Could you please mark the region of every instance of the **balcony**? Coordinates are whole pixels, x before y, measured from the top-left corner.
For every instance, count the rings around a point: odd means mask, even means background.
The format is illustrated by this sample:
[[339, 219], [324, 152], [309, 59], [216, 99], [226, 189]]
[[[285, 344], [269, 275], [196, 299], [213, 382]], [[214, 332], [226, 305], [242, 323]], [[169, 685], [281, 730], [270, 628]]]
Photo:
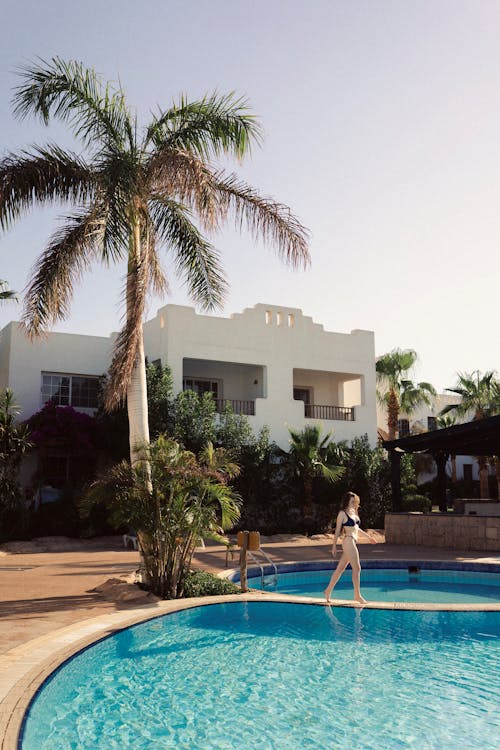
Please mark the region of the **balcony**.
[[345, 407], [333, 405], [328, 405], [310, 404], [304, 403], [304, 417], [309, 418], [323, 420], [350, 421], [355, 421], [355, 412], [354, 407]]
[[222, 413], [228, 404], [230, 406], [234, 414], [240, 415], [253, 416], [255, 415], [255, 400], [249, 400], [221, 399], [218, 398], [214, 399], [217, 413]]

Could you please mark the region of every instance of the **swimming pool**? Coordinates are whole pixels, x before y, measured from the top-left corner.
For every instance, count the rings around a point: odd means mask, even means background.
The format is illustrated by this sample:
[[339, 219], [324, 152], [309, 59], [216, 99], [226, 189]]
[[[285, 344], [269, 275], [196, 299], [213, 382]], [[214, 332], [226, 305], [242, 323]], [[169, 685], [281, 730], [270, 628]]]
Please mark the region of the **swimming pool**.
[[258, 750], [298, 750], [302, 748], [353, 750], [449, 749], [457, 747], [497, 748], [500, 725], [496, 690], [500, 680], [500, 613], [363, 610], [265, 601], [218, 604], [181, 611], [126, 629], [92, 646], [66, 662], [45, 682], [33, 701], [24, 724], [21, 750], [96, 750], [169, 748], [219, 750], [248, 747]]
[[[423, 562], [399, 561], [364, 561], [361, 573], [361, 587], [363, 596], [370, 602], [407, 602], [443, 605], [452, 604], [475, 605], [500, 603], [500, 565], [492, 563]], [[248, 584], [250, 588], [264, 590], [268, 592], [317, 598], [324, 598], [324, 592], [334, 567], [334, 562], [303, 562], [278, 564], [276, 570], [269, 565], [248, 569]], [[353, 600], [351, 572], [348, 567], [335, 588], [331, 598], [338, 600]], [[228, 578], [239, 582], [239, 571], [234, 571]]]

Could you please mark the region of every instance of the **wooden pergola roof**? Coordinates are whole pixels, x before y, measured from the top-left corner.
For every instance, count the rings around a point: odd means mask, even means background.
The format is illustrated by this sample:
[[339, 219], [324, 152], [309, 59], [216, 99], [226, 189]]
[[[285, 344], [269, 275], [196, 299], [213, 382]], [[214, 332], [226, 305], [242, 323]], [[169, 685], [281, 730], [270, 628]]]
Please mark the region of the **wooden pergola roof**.
[[500, 415], [423, 433], [405, 437], [390, 441], [386, 440], [382, 444], [389, 452], [391, 463], [391, 477], [393, 504], [394, 510], [399, 510], [401, 506], [400, 461], [403, 453], [426, 453], [432, 455], [437, 465], [437, 471], [438, 497], [440, 510], [446, 512], [447, 508], [446, 493], [446, 477], [445, 468], [447, 459], [449, 455], [500, 456]]
[[411, 435], [391, 441], [383, 441], [383, 446], [388, 450], [409, 453], [421, 452], [433, 454], [469, 455], [484, 456], [500, 455], [500, 415], [415, 435]]

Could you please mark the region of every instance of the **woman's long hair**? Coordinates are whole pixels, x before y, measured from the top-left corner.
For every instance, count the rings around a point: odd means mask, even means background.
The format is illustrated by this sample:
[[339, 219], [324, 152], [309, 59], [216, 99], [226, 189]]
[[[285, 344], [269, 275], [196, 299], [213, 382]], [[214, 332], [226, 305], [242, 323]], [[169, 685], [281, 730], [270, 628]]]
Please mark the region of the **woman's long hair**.
[[359, 496], [351, 491], [347, 491], [342, 495], [341, 502], [341, 510], [345, 512], [349, 505], [352, 500], [359, 500]]

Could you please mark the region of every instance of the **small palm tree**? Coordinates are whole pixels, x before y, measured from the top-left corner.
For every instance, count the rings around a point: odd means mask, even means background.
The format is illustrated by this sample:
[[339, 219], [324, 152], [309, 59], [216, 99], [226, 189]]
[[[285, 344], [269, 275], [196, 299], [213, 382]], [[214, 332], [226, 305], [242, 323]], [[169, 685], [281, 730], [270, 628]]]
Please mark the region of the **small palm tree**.
[[416, 352], [412, 350], [395, 349], [377, 359], [376, 366], [377, 381], [379, 385], [377, 392], [379, 402], [385, 407], [387, 414], [388, 438], [392, 441], [396, 438], [399, 414], [403, 414], [409, 417], [423, 404], [431, 405], [436, 392], [432, 385], [427, 382], [414, 383], [408, 376], [418, 359]]
[[289, 429], [290, 437], [290, 448], [289, 455], [296, 474], [303, 484], [304, 494], [303, 514], [305, 518], [311, 517], [313, 506], [313, 478], [322, 477], [331, 482], [338, 480], [344, 474], [345, 468], [330, 463], [331, 455], [337, 455], [332, 453], [331, 433], [326, 434], [322, 439], [320, 426], [307, 426], [300, 432]]
[[151, 477], [142, 464], [134, 468], [125, 460], [103, 474], [94, 483], [81, 503], [82, 514], [87, 515], [95, 504], [104, 503], [108, 510], [110, 521], [117, 526], [126, 524], [139, 531], [146, 580], [154, 593], [168, 599], [182, 597], [185, 578], [189, 572], [193, 552], [200, 539], [209, 538], [221, 544], [230, 544], [223, 532], [235, 525], [240, 515], [240, 498], [227, 483], [229, 479], [238, 475], [239, 469], [223, 449], [214, 450], [209, 444], [199, 458], [163, 435], [148, 447]]
[[6, 281], [0, 279], [0, 301], [10, 300], [12, 299], [17, 300], [17, 294], [13, 291], [8, 289], [8, 285]]
[[73, 205], [75, 209], [57, 231], [35, 265], [26, 296], [23, 318], [29, 335], [36, 336], [67, 316], [76, 284], [96, 261], [106, 265], [122, 262], [126, 269], [124, 325], [116, 340], [106, 397], [107, 409], [114, 409], [126, 396], [129, 420], [131, 461], [134, 466], [144, 460], [144, 448], [149, 440], [142, 324], [148, 292], [165, 293], [168, 285], [158, 251], [166, 249], [178, 274], [184, 278], [192, 299], [206, 309], [221, 307], [227, 288], [218, 253], [201, 232], [214, 232], [229, 218], [276, 248], [280, 257], [295, 268], [309, 262], [305, 229], [284, 205], [261, 195], [234, 175], [214, 166], [219, 157], [243, 158], [261, 138], [260, 128], [246, 101], [232, 95], [210, 95], [192, 103], [182, 96], [178, 104], [160, 110], [142, 130], [119, 85], [104, 84], [92, 68], [55, 58], [50, 62], [31, 65], [21, 71], [22, 82], [14, 96], [15, 114], [22, 118], [34, 115], [46, 125], [55, 117], [68, 125], [73, 135], [81, 142], [82, 150], [78, 155], [53, 144], [5, 156], [0, 162], [0, 227], [5, 228], [34, 206], [61, 203]]
[[[441, 410], [440, 417], [453, 413], [457, 418], [479, 420], [500, 413], [500, 382], [496, 377], [495, 371], [488, 371], [483, 374], [478, 370], [471, 373], [457, 373], [457, 384], [452, 388], [446, 388], [448, 392], [453, 393], [460, 397], [460, 401], [455, 404], [449, 404]], [[482, 498], [489, 498], [488, 469], [488, 462], [485, 456], [477, 456], [479, 470], [480, 494]], [[496, 457], [495, 464], [498, 484], [500, 489], [500, 458]]]

